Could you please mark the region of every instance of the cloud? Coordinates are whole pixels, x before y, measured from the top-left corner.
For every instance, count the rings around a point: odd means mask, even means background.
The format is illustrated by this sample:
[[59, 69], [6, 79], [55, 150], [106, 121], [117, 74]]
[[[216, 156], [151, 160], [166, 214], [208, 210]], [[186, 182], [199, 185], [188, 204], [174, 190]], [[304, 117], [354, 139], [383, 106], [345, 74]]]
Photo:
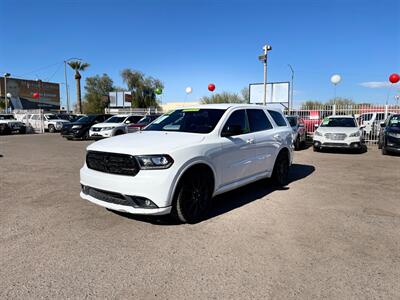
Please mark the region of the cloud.
[[381, 88], [386, 88], [392, 86], [392, 84], [388, 82], [370, 81], [372, 82], [363, 82], [358, 85], [368, 88], [374, 88], [372, 89]]

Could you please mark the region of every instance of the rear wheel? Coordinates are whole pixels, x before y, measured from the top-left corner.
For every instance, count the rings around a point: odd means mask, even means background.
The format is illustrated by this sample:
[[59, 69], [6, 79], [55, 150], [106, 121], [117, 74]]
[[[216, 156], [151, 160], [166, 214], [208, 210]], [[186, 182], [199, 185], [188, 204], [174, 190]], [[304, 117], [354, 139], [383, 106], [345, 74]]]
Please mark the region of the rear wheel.
[[212, 181], [208, 173], [197, 169], [186, 173], [179, 183], [175, 195], [174, 204], [172, 213], [175, 218], [181, 222], [186, 223], [195, 223], [201, 221], [209, 205], [212, 194]]
[[273, 171], [272, 178], [275, 184], [279, 186], [284, 186], [288, 184], [289, 164], [289, 160], [287, 154], [283, 152], [281, 152], [278, 156], [275, 163]]

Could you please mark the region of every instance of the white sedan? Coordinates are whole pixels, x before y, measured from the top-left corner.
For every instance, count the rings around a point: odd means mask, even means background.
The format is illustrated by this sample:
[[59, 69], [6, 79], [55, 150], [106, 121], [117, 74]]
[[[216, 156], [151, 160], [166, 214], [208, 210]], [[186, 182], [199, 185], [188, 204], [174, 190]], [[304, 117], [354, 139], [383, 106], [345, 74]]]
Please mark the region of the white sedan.
[[359, 126], [356, 120], [353, 116], [348, 116], [344, 115], [336, 116], [325, 117], [314, 133], [313, 143], [313, 147], [314, 151], [318, 151], [324, 148], [342, 148], [353, 149], [361, 151], [364, 143], [363, 138], [362, 130], [364, 126]]
[[98, 139], [105, 138], [117, 135], [128, 133], [128, 128], [126, 127], [130, 124], [134, 124], [140, 120], [144, 116], [132, 115], [116, 115], [109, 118], [102, 123], [99, 123], [92, 126], [89, 131], [89, 138], [94, 139]]
[[80, 172], [81, 197], [98, 205], [114, 210], [136, 214], [146, 214], [159, 215], [172, 213], [179, 221], [192, 223], [201, 219], [212, 197], [263, 178], [272, 177], [278, 185], [286, 185], [288, 178], [288, 173], [292, 160], [292, 130], [283, 114], [279, 111], [256, 105], [214, 104], [178, 109], [155, 120], [142, 131], [97, 142], [89, 145], [87, 149], [86, 162]]

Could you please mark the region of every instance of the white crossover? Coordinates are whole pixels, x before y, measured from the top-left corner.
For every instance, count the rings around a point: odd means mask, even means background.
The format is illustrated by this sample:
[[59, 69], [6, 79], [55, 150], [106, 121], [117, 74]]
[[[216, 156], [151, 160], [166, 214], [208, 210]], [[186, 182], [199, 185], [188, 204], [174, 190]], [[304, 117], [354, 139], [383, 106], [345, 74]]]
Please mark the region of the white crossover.
[[98, 139], [105, 138], [117, 135], [128, 133], [128, 128], [126, 127], [130, 124], [134, 124], [140, 120], [144, 116], [134, 115], [116, 115], [109, 118], [105, 121], [103, 123], [99, 123], [92, 126], [89, 131], [89, 137], [93, 139]]
[[313, 144], [314, 151], [317, 151], [323, 148], [346, 148], [353, 149], [361, 151], [364, 143], [363, 136], [363, 126], [359, 126], [356, 120], [353, 116], [340, 115], [338, 116], [331, 116], [324, 118], [320, 125], [314, 133]]
[[88, 146], [85, 163], [80, 172], [81, 197], [94, 203], [113, 210], [137, 214], [161, 215], [170, 213], [180, 221], [190, 223], [199, 221], [206, 211], [212, 197], [263, 178], [272, 177], [277, 184], [283, 185], [287, 184], [289, 167], [292, 161], [292, 130], [283, 114], [279, 111], [256, 105], [230, 104], [213, 104], [175, 110], [160, 117], [141, 131], [96, 142]]
[[64, 124], [68, 124], [71, 122], [70, 121], [62, 119], [61, 119], [56, 115], [51, 113], [47, 113], [42, 115], [38, 114], [34, 114], [30, 115], [30, 117], [28, 121], [30, 126], [35, 129], [40, 129], [43, 127], [44, 130], [53, 133], [59, 131], [63, 128]]

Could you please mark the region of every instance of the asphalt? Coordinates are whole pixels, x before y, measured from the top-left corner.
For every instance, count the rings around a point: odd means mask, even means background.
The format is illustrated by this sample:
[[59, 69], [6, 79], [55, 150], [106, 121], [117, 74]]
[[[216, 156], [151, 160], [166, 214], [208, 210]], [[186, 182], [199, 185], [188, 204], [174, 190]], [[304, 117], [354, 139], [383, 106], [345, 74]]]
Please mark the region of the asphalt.
[[114, 298], [151, 299], [400, 299], [400, 156], [383, 156], [374, 146], [364, 154], [341, 153], [314, 153], [311, 148], [296, 152], [289, 185], [285, 189], [274, 190], [268, 181], [261, 181], [218, 197], [205, 221], [194, 225], [177, 225], [164, 218], [143, 218], [114, 213], [79, 198], [79, 169], [84, 162], [85, 148], [90, 142], [64, 140], [57, 134], [0, 136], [0, 299]]

